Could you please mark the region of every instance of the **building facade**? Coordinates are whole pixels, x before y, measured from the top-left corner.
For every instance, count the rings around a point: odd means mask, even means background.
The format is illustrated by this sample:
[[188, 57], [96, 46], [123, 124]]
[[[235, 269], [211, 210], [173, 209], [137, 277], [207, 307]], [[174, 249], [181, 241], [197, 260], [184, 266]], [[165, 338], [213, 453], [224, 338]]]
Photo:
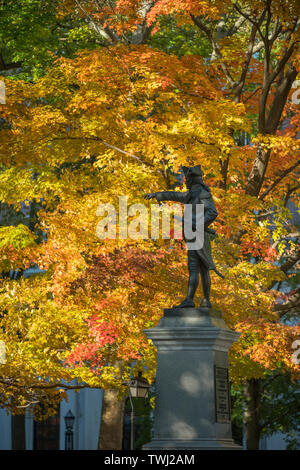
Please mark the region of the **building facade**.
[[[66, 427], [64, 418], [70, 409], [74, 416], [73, 435], [73, 450], [97, 450], [100, 427], [101, 410], [103, 391], [96, 389], [82, 389], [78, 392], [71, 390], [68, 393], [68, 401], [62, 401], [59, 408], [57, 415], [44, 421], [34, 421], [32, 413], [27, 412], [25, 416], [25, 446], [26, 450], [65, 450], [65, 439]], [[6, 409], [0, 409], [0, 450], [13, 450], [17, 439], [15, 425], [15, 418], [8, 414]]]

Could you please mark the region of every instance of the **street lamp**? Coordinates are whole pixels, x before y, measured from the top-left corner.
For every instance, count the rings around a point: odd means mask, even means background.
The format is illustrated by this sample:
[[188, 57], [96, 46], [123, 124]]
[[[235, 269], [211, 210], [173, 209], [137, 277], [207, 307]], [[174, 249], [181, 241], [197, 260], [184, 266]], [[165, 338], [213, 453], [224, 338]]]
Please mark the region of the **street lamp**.
[[148, 395], [148, 391], [150, 387], [149, 383], [146, 379], [142, 377], [141, 372], [139, 372], [139, 374], [137, 378], [130, 379], [129, 386], [131, 397], [136, 398], [146, 398]]
[[143, 378], [141, 372], [139, 372], [137, 377], [131, 379], [128, 386], [129, 392], [128, 396], [130, 401], [131, 409], [131, 415], [130, 419], [131, 423], [131, 444], [130, 446], [131, 450], [134, 450], [134, 408], [132, 398], [146, 398], [148, 395], [148, 391], [150, 386], [147, 380]]
[[66, 427], [65, 438], [65, 450], [73, 450], [73, 427], [75, 419], [75, 417], [72, 413], [70, 409], [67, 414], [64, 417]]

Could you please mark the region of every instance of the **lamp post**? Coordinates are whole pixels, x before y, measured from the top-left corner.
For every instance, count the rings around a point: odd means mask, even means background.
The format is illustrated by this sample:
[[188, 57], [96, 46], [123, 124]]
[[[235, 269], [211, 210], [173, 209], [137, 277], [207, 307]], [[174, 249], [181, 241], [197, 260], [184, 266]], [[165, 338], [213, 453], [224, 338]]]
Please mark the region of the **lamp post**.
[[130, 402], [131, 408], [131, 413], [130, 417], [131, 425], [131, 430], [130, 449], [134, 451], [134, 408], [132, 398], [146, 398], [148, 395], [148, 391], [150, 386], [147, 380], [143, 378], [141, 372], [139, 372], [137, 377], [130, 380], [128, 388], [130, 393], [128, 394]]
[[73, 450], [73, 427], [75, 419], [75, 417], [72, 413], [70, 409], [67, 414], [64, 417], [66, 427], [65, 438], [65, 450]]

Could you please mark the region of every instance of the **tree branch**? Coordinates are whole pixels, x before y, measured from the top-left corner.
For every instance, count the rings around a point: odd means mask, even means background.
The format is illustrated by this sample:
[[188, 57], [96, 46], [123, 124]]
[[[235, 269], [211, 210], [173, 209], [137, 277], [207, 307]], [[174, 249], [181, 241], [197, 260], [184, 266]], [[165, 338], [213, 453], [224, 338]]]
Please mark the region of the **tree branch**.
[[108, 147], [125, 155], [139, 162], [140, 164], [145, 165], [152, 168], [158, 173], [165, 179], [165, 174], [163, 170], [158, 168], [153, 164], [150, 162], [146, 161], [135, 155], [125, 151], [115, 146], [104, 141], [100, 138], [96, 137], [75, 137], [70, 136], [66, 137], [59, 137], [51, 139], [54, 141], [63, 140], [78, 140], [97, 141]]
[[245, 103], [253, 97], [258, 91], [262, 89], [262, 87], [257, 87], [255, 91], [248, 97], [242, 102]]
[[264, 19], [265, 15], [267, 11], [267, 7], [264, 9], [260, 18], [258, 21], [255, 21], [251, 16], [244, 12], [239, 8], [237, 4], [233, 4], [234, 8], [246, 19], [252, 24], [257, 27], [257, 29], [263, 41], [264, 41], [264, 37], [260, 29], [260, 27]]
[[251, 59], [252, 58], [255, 41], [257, 29], [257, 26], [253, 25], [251, 31], [249, 44], [247, 49], [246, 56], [242, 69], [241, 75], [238, 84], [237, 84], [233, 87], [235, 95], [235, 101], [239, 103], [242, 91], [242, 90], [244, 86]]
[[286, 273], [300, 260], [300, 246], [298, 246], [298, 248], [293, 251], [293, 253], [288, 256], [286, 261], [280, 266], [280, 270]]
[[290, 296], [289, 296], [287, 301], [283, 303], [275, 303], [273, 307], [273, 310], [278, 314], [280, 318], [286, 314], [298, 313], [299, 312], [300, 302], [300, 287], [295, 290], [294, 290]]
[[[300, 260], [300, 245], [298, 245], [287, 257], [285, 261], [279, 268], [283, 273], [287, 274], [290, 269]], [[266, 290], [269, 290], [273, 288], [278, 281], [273, 281], [270, 285]]]
[[300, 160], [297, 161], [297, 162], [290, 167], [284, 170], [270, 186], [259, 196], [259, 199], [262, 200], [282, 181], [282, 179], [290, 173], [296, 168], [300, 165]]
[[300, 184], [295, 185], [297, 186], [290, 187], [288, 184], [288, 190], [284, 200], [284, 207], [287, 207], [288, 202], [292, 193], [298, 189], [300, 188]]
[[59, 137], [51, 139], [54, 141], [63, 140], [78, 140], [95, 141], [99, 142], [106, 146], [131, 158], [134, 159], [140, 163], [149, 166], [153, 167], [155, 166], [151, 163], [143, 160], [137, 156], [121, 149], [114, 145], [108, 143], [100, 138], [96, 137], [84, 137], [86, 136], [79, 137], [71, 136], [68, 136], [64, 137]]
[[[221, 53], [218, 46], [213, 37], [213, 35], [211, 31], [202, 23], [200, 19], [196, 17], [192, 14], [190, 14], [190, 16], [195, 25], [206, 34], [208, 38], [211, 43], [215, 55], [221, 59], [222, 57]], [[231, 86], [234, 86], [235, 82], [232, 77], [226, 65], [222, 60], [220, 63], [224, 73], [227, 79]]]
[[239, 15], [236, 21], [232, 27], [228, 30], [226, 36], [231, 36], [236, 33], [245, 22], [247, 20], [244, 17], [240, 16]]

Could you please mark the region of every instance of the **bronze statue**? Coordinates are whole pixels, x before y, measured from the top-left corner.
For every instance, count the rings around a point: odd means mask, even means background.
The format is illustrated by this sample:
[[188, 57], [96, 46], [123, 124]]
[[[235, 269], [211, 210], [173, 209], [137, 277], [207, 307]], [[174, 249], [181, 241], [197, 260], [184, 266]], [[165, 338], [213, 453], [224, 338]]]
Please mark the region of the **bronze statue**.
[[[193, 209], [197, 204], [204, 204], [204, 243], [202, 248], [198, 250], [188, 250], [188, 264], [189, 276], [187, 296], [183, 302], [174, 308], [180, 308], [195, 307], [194, 300], [194, 296], [199, 283], [199, 271], [201, 276], [204, 297], [199, 307], [211, 308], [210, 297], [211, 280], [209, 271], [214, 270], [220, 277], [224, 277], [216, 268], [211, 255], [211, 241], [216, 235], [216, 231], [208, 227], [216, 218], [218, 213], [214, 204], [209, 187], [204, 182], [202, 178], [203, 174], [200, 164], [194, 167], [183, 167], [183, 171], [185, 176], [188, 191], [184, 192], [166, 191], [147, 194], [143, 197], [147, 199], [155, 198], [158, 202], [165, 201], [170, 201], [179, 202], [185, 204], [192, 204]], [[192, 230], [196, 230], [194, 217], [195, 211], [192, 211]]]

